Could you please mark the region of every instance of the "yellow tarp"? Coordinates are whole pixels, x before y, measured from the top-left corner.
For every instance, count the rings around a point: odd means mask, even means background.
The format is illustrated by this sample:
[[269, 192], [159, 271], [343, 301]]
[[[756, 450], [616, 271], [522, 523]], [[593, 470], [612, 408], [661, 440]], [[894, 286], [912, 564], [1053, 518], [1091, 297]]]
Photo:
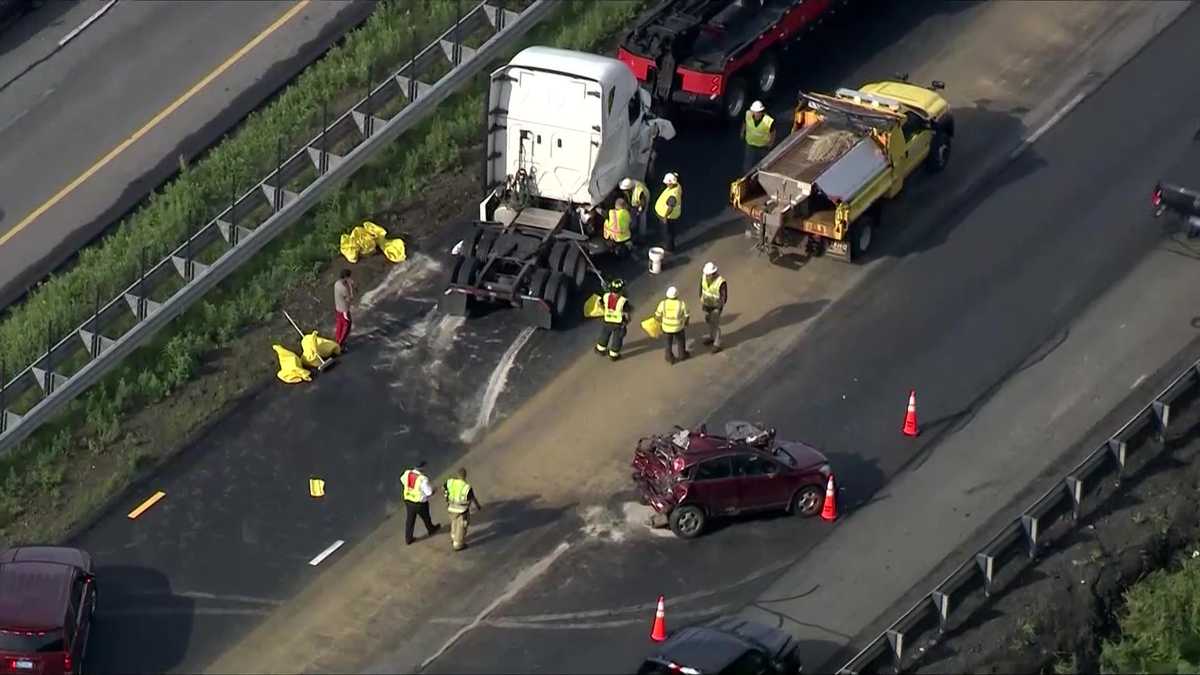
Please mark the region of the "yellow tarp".
[[341, 235], [339, 248], [344, 258], [351, 263], [356, 263], [358, 259], [374, 252], [378, 249], [382, 251], [389, 261], [396, 263], [404, 261], [406, 257], [405, 245], [402, 239], [388, 239], [386, 229], [370, 221], [364, 221], [361, 225], [354, 228], [350, 233]]
[[311, 381], [311, 375], [303, 366], [299, 356], [283, 347], [277, 344], [272, 347], [278, 358], [280, 368], [276, 376], [285, 383], [295, 383]]
[[583, 308], [584, 318], [595, 318], [603, 315], [603, 309], [600, 296], [596, 294], [592, 294], [585, 302]]
[[641, 327], [651, 338], [656, 339], [660, 337], [662, 333], [660, 324], [657, 318], [653, 316], [651, 316], [641, 322]]
[[321, 359], [328, 360], [340, 354], [341, 348], [335, 341], [321, 337], [315, 331], [304, 336], [301, 343], [303, 353], [302, 358], [303, 365], [314, 369], [320, 365]]

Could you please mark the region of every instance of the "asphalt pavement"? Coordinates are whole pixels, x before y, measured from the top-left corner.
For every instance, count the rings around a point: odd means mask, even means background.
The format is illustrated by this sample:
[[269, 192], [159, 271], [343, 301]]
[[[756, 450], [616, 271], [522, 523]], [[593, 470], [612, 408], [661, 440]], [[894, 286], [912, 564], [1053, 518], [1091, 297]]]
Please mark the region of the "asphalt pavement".
[[372, 3], [335, 0], [303, 3], [253, 0], [211, 0], [203, 2], [118, 2], [64, 45], [59, 43], [107, 3], [91, 0], [83, 2], [46, 2], [0, 32], [0, 177], [0, 308], [8, 305], [76, 253], [179, 170], [181, 158], [188, 161], [213, 143], [369, 13]]
[[[437, 256], [414, 255], [363, 313], [368, 338], [346, 361], [308, 387], [268, 384], [77, 540], [99, 561], [104, 595], [92, 666], [111, 671], [197, 670], [234, 645], [264, 661], [217, 661], [216, 670], [405, 670], [447, 647], [429, 669], [441, 672], [611, 672], [631, 667], [645, 647], [646, 609], [660, 591], [670, 595], [672, 627], [748, 604], [832, 530], [821, 523], [765, 518], [719, 526], [712, 535], [686, 544], [640, 526], [626, 482], [627, 437], [671, 422], [748, 417], [771, 420], [784, 436], [800, 436], [827, 449], [841, 476], [846, 509], [853, 514], [917, 457], [939, 446], [946, 417], [979, 408], [1016, 368], [1144, 258], [1164, 235], [1120, 217], [1145, 217], [1145, 190], [1110, 206], [1111, 220], [1062, 209], [1062, 196], [1085, 201], [1096, 193], [1096, 174], [1127, 188], [1174, 164], [1170, 149], [1188, 105], [1159, 108], [1155, 122], [1128, 133], [1139, 108], [1078, 119], [1087, 106], [1067, 115], [1007, 171], [966, 196], [979, 207], [944, 213], [938, 198], [966, 190], [975, 177], [1048, 122], [1087, 84], [1112, 72], [1138, 45], [1127, 23], [1150, 12], [1121, 5], [970, 4], [933, 5], [876, 17], [854, 32], [870, 49], [832, 59], [810, 73], [814, 88], [886, 76], [896, 69], [962, 83], [949, 93], [960, 120], [954, 174], [916, 181], [888, 221], [909, 225], [882, 232], [875, 264], [859, 269], [819, 260], [792, 271], [752, 258], [722, 203], [731, 165], [712, 166], [712, 156], [736, 156], [736, 142], [690, 129], [664, 151], [661, 166], [682, 167], [697, 222], [666, 277], [692, 278], [705, 257], [717, 256], [733, 281], [729, 350], [666, 370], [654, 344], [634, 339], [619, 365], [565, 358], [590, 350], [591, 327], [532, 336], [502, 311], [466, 323], [431, 312], [442, 272]], [[447, 560], [440, 547], [396, 547], [393, 513], [398, 472], [420, 456], [441, 472], [468, 456], [486, 506], [468, 556]], [[926, 432], [916, 444], [899, 438], [898, 428], [909, 386], [922, 390]], [[875, 615], [836, 635], [809, 639], [806, 649], [827, 655], [847, 644]], [[169, 496], [135, 521], [123, 514], [158, 488]], [[1177, 27], [1161, 40], [1167, 61], [1189, 53]], [[329, 495], [319, 502], [305, 494], [309, 475], [326, 477]], [[628, 270], [639, 298], [665, 283]], [[632, 391], [645, 395], [613, 421], [605, 413], [614, 400], [627, 405]], [[1162, 98], [1162, 80], [1142, 75], [1135, 84]], [[996, 26], [1019, 26], [1026, 42], [1000, 37]], [[309, 561], [339, 540], [347, 543], [315, 567]], [[1094, 139], [1116, 137], [1124, 144], [1111, 153]], [[616, 383], [644, 383], [618, 398]], [[1145, 147], [1152, 159], [1124, 164]], [[475, 427], [496, 427], [475, 444]], [[854, 528], [854, 514], [832, 532]], [[281, 652], [297, 661], [264, 660]], [[811, 592], [802, 585], [782, 600]]]

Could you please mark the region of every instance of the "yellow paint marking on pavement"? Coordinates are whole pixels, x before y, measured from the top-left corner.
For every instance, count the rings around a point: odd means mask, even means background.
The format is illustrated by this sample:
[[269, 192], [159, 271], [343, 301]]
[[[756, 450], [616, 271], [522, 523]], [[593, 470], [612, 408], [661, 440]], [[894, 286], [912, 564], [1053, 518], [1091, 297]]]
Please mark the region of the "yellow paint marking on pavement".
[[300, 0], [296, 4], [194, 85], [187, 91], [158, 113], [143, 126], [97, 161], [90, 167], [25, 217], [6, 233], [0, 235], [0, 245], [4, 244], [55, 205], [70, 194], [128, 148], [152, 130], [179, 108], [240, 60], [255, 47], [303, 10], [313, 0]]
[[165, 492], [161, 491], [158, 491], [150, 497], [128, 514], [128, 519], [135, 519], [159, 501], [165, 496]]

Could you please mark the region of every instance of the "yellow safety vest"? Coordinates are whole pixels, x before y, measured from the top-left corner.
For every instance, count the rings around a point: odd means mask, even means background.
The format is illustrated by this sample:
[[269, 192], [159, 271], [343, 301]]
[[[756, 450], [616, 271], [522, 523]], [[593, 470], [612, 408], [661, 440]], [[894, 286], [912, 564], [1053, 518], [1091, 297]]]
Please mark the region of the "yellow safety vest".
[[624, 309], [627, 301], [625, 297], [612, 292], [608, 292], [602, 297], [603, 317], [604, 322], [609, 323], [625, 323]]
[[[673, 220], [680, 218], [682, 205], [682, 186], [677, 184], [673, 186], [669, 186], [661, 193], [656, 202], [655, 210], [657, 215], [662, 219]], [[668, 211], [667, 199], [674, 196], [676, 200], [675, 206]]]
[[668, 299], [661, 300], [656, 311], [656, 315], [660, 321], [663, 334], [672, 334], [680, 332], [685, 326], [688, 314], [684, 301], [677, 299]]
[[419, 488], [421, 480], [425, 478], [421, 472], [414, 469], [409, 469], [404, 472], [401, 477], [403, 492], [403, 500], [411, 502], [423, 502], [424, 496]]
[[457, 478], [452, 478], [446, 481], [445, 487], [448, 502], [447, 507], [447, 511], [451, 513], [466, 513], [469, 509], [468, 496], [471, 488], [469, 484], [464, 480]]
[[604, 237], [618, 243], [622, 243], [631, 239], [631, 215], [627, 210], [621, 209], [611, 209], [609, 213], [604, 225]]
[[724, 278], [718, 275], [710, 284], [706, 277], [702, 275], [701, 284], [701, 288], [702, 304], [707, 307], [715, 307], [720, 305], [720, 291], [725, 282]]
[[634, 187], [628, 193], [629, 200], [631, 205], [640, 209], [644, 209], [647, 204], [648, 190], [647, 186], [641, 181], [634, 181]]
[[769, 145], [770, 141], [770, 135], [773, 125], [773, 119], [770, 115], [764, 114], [761, 122], [755, 123], [752, 112], [748, 111], [745, 114], [745, 140], [748, 145], [755, 147], [765, 147]]

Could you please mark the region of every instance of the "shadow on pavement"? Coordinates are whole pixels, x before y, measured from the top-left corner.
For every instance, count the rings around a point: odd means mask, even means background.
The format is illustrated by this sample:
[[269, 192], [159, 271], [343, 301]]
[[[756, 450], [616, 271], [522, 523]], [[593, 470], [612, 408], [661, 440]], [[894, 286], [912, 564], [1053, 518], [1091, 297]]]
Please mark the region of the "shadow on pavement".
[[[764, 336], [779, 328], [789, 325], [802, 322], [814, 316], [830, 303], [828, 299], [798, 302], [776, 307], [772, 309], [760, 318], [724, 336], [723, 340], [724, 346], [728, 349]], [[703, 329], [702, 322], [699, 328]]]
[[540, 496], [535, 495], [489, 503], [483, 498], [484, 509], [476, 515], [472, 515], [472, 523], [467, 540], [469, 546], [474, 547], [484, 544], [494, 539], [507, 538], [549, 524], [562, 518], [565, 513], [574, 511], [577, 504], [573, 503], [562, 506], [548, 507], [537, 506]]
[[877, 459], [865, 459], [859, 454], [831, 451], [825, 451], [833, 468], [837, 490], [838, 506], [840, 511], [859, 508], [873, 501], [885, 499], [887, 496], [875, 497], [882, 488], [887, 479]]
[[175, 595], [167, 578], [158, 571], [143, 567], [127, 566], [100, 566], [97, 570], [99, 597], [94, 632], [89, 642], [88, 666], [95, 671], [109, 673], [161, 673], [175, 667], [183, 660], [192, 637], [196, 603], [192, 598]]

